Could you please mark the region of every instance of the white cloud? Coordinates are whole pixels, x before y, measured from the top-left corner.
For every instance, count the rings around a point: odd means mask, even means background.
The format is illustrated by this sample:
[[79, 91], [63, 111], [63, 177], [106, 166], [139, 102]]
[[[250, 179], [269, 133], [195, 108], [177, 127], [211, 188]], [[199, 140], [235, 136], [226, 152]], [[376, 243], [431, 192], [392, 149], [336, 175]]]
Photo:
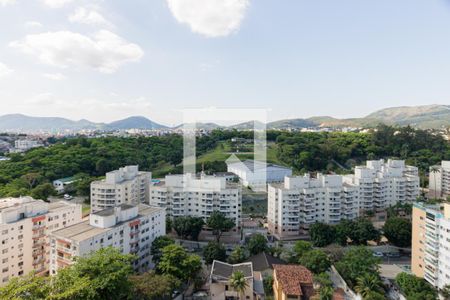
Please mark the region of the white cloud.
[[16, 0], [0, 0], [0, 6], [5, 6], [9, 5], [17, 3], [16, 2]]
[[4, 77], [12, 73], [13, 71], [13, 70], [3, 63], [0, 62], [0, 78], [3, 77]]
[[35, 21], [34, 21], [29, 21], [25, 23], [24, 26], [28, 28], [40, 28], [44, 26], [39, 22]]
[[113, 25], [107, 21], [95, 8], [79, 7], [69, 17], [69, 21], [73, 23], [78, 23], [92, 25], [105, 25], [110, 27]]
[[30, 55], [34, 55], [43, 63], [60, 67], [67, 67], [71, 66], [80, 67], [89, 67], [104, 73], [114, 73], [121, 66], [129, 62], [134, 62], [139, 61], [144, 54], [143, 50], [136, 44], [128, 42], [119, 36], [107, 30], [100, 30], [91, 37], [69, 31], [61, 31], [27, 35], [22, 40], [10, 42], [10, 46]]
[[30, 98], [25, 100], [25, 104], [28, 105], [44, 106], [53, 105], [57, 103], [56, 97], [51, 93], [40, 93], [42, 94], [38, 94]]
[[249, 6], [250, 0], [166, 0], [173, 15], [178, 22], [189, 25], [192, 31], [199, 33], [208, 37], [217, 37], [226, 36], [238, 30], [245, 15], [246, 10]]
[[62, 7], [67, 4], [72, 2], [74, 0], [42, 0], [43, 3], [47, 6], [51, 8], [58, 8]]
[[44, 73], [43, 76], [49, 79], [57, 81], [62, 80], [66, 78], [63, 74], [59, 73]]

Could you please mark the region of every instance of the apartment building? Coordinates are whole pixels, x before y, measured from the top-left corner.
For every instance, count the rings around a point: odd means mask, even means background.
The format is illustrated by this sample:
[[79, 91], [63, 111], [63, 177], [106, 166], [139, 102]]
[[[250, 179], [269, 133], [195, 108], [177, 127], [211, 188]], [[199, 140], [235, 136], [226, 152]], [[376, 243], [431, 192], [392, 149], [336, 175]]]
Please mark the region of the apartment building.
[[302, 231], [308, 229], [309, 225], [318, 222], [332, 224], [336, 224], [345, 219], [356, 219], [359, 215], [359, 189], [356, 185], [344, 183], [342, 176], [336, 175], [323, 175], [319, 173], [316, 178], [312, 178], [307, 174], [303, 176], [289, 177], [285, 177], [284, 184], [270, 184], [268, 187], [268, 224], [269, 232], [279, 239], [283, 239], [294, 238], [301, 235]]
[[78, 224], [59, 230], [55, 231], [51, 234], [50, 241], [51, 252], [50, 259], [50, 274], [56, 274], [60, 268], [62, 268], [73, 263], [73, 258], [87, 255], [102, 248], [110, 246], [118, 249], [125, 254], [133, 254], [138, 257], [134, 263], [134, 269], [138, 271], [144, 271], [151, 267], [150, 247], [155, 238], [159, 236], [165, 235], [165, 212], [163, 208], [153, 207], [143, 204], [134, 205], [124, 204], [119, 205], [120, 206], [105, 209], [91, 214], [88, 220]]
[[31, 149], [39, 147], [41, 147], [44, 145], [40, 142], [35, 140], [24, 139], [20, 139], [15, 141], [15, 147], [12, 149], [10, 149], [11, 154], [12, 153], [20, 153], [25, 152]]
[[450, 204], [446, 203], [441, 206], [427, 206], [420, 203], [415, 203], [413, 207], [412, 250], [412, 261], [411, 266], [413, 274], [419, 277], [423, 278], [435, 287], [440, 289], [450, 283]]
[[149, 203], [149, 190], [151, 182], [151, 172], [140, 172], [138, 166], [127, 166], [114, 171], [106, 173], [106, 178], [99, 181], [95, 181], [91, 183], [91, 211], [94, 212], [124, 204], [129, 204], [136, 205], [142, 203]]
[[238, 184], [227, 181], [226, 177], [220, 176], [208, 176], [202, 173], [199, 178], [192, 174], [167, 175], [163, 181], [156, 182], [151, 186], [150, 199], [150, 205], [165, 208], [168, 217], [189, 216], [201, 217], [206, 221], [213, 211], [219, 211], [225, 214], [229, 218], [234, 219], [236, 225], [240, 225], [242, 200], [242, 187]]
[[19, 198], [10, 198], [0, 199], [0, 230], [1, 234], [0, 255], [1, 267], [0, 280], [0, 285], [6, 284], [9, 279], [34, 271], [38, 274], [46, 274], [49, 270], [50, 253], [49, 244], [49, 234], [53, 231], [78, 223], [82, 221], [82, 209], [81, 205], [64, 202], [47, 203], [41, 200], [36, 200], [30, 197], [23, 197]]
[[367, 161], [366, 166], [357, 166], [353, 175], [344, 175], [344, 182], [359, 186], [360, 192], [360, 209], [364, 211], [377, 211], [382, 210], [399, 202], [402, 203], [415, 201], [420, 193], [420, 180], [417, 167], [405, 165], [405, 161], [399, 160], [376, 160], [372, 161]]
[[429, 176], [429, 193], [430, 197], [434, 198], [447, 199], [450, 195], [450, 161], [442, 161], [440, 165], [430, 167]]

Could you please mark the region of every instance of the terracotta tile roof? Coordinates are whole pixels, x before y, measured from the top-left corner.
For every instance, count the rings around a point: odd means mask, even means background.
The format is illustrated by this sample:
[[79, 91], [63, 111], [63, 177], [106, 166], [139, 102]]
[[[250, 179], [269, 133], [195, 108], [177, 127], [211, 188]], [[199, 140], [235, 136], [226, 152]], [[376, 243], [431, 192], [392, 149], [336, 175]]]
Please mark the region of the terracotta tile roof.
[[312, 284], [313, 286], [313, 276], [312, 272], [305, 267], [300, 265], [280, 265], [274, 264], [273, 266], [276, 278], [280, 285], [283, 291], [286, 295], [301, 296], [310, 296], [313, 291]]
[[335, 290], [333, 294], [333, 298], [331, 299], [336, 300], [345, 300], [345, 293], [343, 289], [342, 288], [339, 288], [335, 289]]

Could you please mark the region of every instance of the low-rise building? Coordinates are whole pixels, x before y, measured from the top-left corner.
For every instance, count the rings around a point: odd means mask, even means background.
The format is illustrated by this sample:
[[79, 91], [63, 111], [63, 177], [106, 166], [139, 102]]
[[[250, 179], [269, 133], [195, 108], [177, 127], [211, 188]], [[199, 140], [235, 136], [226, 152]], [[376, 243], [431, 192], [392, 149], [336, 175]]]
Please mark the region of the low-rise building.
[[237, 175], [240, 179], [244, 187], [248, 187], [254, 190], [267, 190], [267, 183], [278, 183], [283, 181], [286, 176], [292, 176], [292, 169], [282, 166], [259, 161], [249, 160], [242, 161], [235, 161], [227, 162], [227, 170]]
[[[261, 273], [253, 271], [252, 263], [229, 264], [227, 263], [215, 260], [212, 265], [209, 281], [210, 291], [210, 296], [211, 300], [237, 299], [264, 300], [264, 294], [263, 281]], [[232, 286], [230, 280], [235, 272], [242, 272], [245, 278], [247, 285], [245, 291], [236, 291]]]
[[70, 203], [64, 201], [49, 203], [29, 197], [22, 197], [20, 198], [10, 198], [0, 199], [0, 230], [1, 234], [0, 255], [1, 267], [0, 280], [0, 285], [7, 283], [9, 279], [26, 274], [33, 271], [39, 274], [46, 274], [49, 270], [50, 253], [49, 242], [49, 235], [52, 231], [76, 224], [82, 221], [82, 205]]
[[270, 233], [279, 239], [284, 239], [295, 238], [302, 234], [302, 230], [307, 230], [311, 224], [318, 222], [332, 224], [336, 224], [345, 219], [356, 219], [359, 215], [359, 188], [353, 184], [343, 183], [343, 178], [339, 175], [324, 175], [319, 173], [316, 178], [312, 178], [307, 174], [303, 176], [290, 177], [286, 177], [283, 184], [270, 184], [268, 188], [268, 227]]
[[274, 264], [273, 282], [274, 300], [281, 300], [291, 299], [304, 300], [309, 300], [315, 293], [313, 285], [313, 273], [305, 267], [300, 265], [275, 265]]
[[446, 199], [450, 197], [450, 161], [442, 161], [440, 165], [432, 166], [429, 171], [429, 193], [430, 197], [435, 198]]
[[413, 204], [412, 235], [412, 250], [411, 255], [412, 259], [411, 266], [412, 272], [417, 276], [423, 278], [435, 287], [441, 289], [450, 283], [450, 204], [446, 202], [443, 206], [437, 205], [426, 205], [419, 203]]
[[69, 187], [72, 187], [74, 183], [78, 181], [75, 177], [68, 177], [59, 179], [53, 181], [53, 186], [55, 190], [59, 195], [68, 191]]
[[190, 216], [201, 217], [206, 221], [213, 211], [217, 211], [222, 212], [225, 216], [234, 220], [236, 225], [239, 226], [241, 218], [242, 194], [241, 185], [227, 181], [225, 177], [208, 176], [202, 173], [199, 178], [191, 174], [180, 174], [178, 175], [167, 175], [164, 180], [156, 182], [151, 186], [150, 201], [150, 205], [161, 207], [166, 209], [167, 216], [173, 218], [183, 216]]
[[142, 203], [149, 203], [149, 192], [151, 181], [151, 172], [140, 172], [138, 166], [127, 166], [111, 172], [106, 173], [106, 178], [99, 181], [95, 181], [91, 183], [91, 211], [94, 212], [123, 204], [129, 204], [136, 205]]
[[73, 258], [87, 255], [102, 248], [110, 246], [118, 249], [125, 254], [133, 254], [138, 257], [134, 263], [134, 269], [140, 271], [144, 271], [152, 266], [150, 251], [151, 244], [156, 237], [165, 235], [165, 213], [164, 209], [143, 204], [136, 205], [122, 204], [118, 206], [105, 209], [97, 212], [91, 213], [89, 219], [81, 223], [59, 230], [55, 231], [51, 234], [50, 245], [51, 249], [50, 266], [50, 274], [56, 274], [60, 268], [62, 268], [73, 263]]

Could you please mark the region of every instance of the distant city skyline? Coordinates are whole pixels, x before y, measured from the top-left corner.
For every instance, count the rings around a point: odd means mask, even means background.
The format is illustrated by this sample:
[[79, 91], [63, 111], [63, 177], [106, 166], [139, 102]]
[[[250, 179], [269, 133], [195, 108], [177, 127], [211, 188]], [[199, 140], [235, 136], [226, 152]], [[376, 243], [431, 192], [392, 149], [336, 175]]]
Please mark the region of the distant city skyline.
[[350, 0], [285, 1], [253, 0], [171, 0], [137, 1], [63, 0], [0, 0], [0, 25], [5, 29], [0, 38], [0, 92], [1, 114], [20, 113], [33, 116], [56, 116], [74, 120], [87, 119], [96, 122], [108, 122], [139, 114], [161, 124], [172, 126], [182, 123], [182, 110], [186, 108], [260, 108], [269, 110], [268, 121], [317, 116], [331, 116], [339, 118], [362, 117], [380, 109], [391, 107], [450, 103], [450, 39], [450, 1], [400, 0], [396, 1], [382, 0], [372, 3]]

